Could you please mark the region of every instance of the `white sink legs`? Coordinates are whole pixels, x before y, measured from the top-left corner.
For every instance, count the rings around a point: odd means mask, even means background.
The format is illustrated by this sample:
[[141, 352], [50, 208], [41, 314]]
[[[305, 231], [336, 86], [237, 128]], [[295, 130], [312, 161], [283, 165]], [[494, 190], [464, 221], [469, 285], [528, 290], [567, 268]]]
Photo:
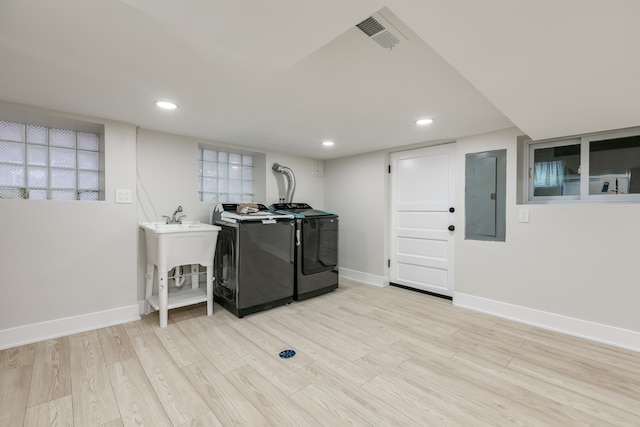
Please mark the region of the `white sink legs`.
[[164, 271], [158, 267], [157, 279], [158, 295], [153, 295], [153, 284], [155, 264], [147, 263], [145, 306], [145, 314], [148, 314], [153, 308], [159, 311], [159, 319], [160, 327], [165, 328], [168, 322], [168, 310], [170, 309], [203, 302], [207, 301], [207, 316], [211, 316], [213, 312], [213, 264], [205, 265], [206, 269], [206, 286], [204, 290], [199, 287], [199, 281], [198, 264], [191, 265], [192, 289], [184, 289], [170, 296], [169, 291], [169, 283], [168, 272], [173, 266]]

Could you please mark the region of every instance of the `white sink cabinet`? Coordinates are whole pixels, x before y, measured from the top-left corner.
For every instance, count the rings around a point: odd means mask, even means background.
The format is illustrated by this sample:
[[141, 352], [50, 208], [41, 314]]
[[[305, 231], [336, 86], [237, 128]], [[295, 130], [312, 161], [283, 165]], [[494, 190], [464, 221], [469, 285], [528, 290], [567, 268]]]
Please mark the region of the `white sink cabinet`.
[[[207, 301], [207, 315], [210, 316], [213, 312], [213, 262], [218, 234], [221, 228], [214, 225], [186, 221], [181, 224], [167, 224], [163, 222], [143, 222], [138, 225], [144, 230], [147, 256], [145, 303], [145, 312], [150, 312], [150, 306], [159, 311], [160, 327], [166, 327], [168, 319], [168, 310], [175, 308]], [[185, 265], [192, 265], [192, 289], [186, 289], [170, 295], [168, 291], [168, 271], [175, 267]], [[206, 267], [206, 289], [200, 289], [197, 278], [197, 264]], [[153, 281], [155, 268], [157, 268], [158, 295], [153, 295]]]

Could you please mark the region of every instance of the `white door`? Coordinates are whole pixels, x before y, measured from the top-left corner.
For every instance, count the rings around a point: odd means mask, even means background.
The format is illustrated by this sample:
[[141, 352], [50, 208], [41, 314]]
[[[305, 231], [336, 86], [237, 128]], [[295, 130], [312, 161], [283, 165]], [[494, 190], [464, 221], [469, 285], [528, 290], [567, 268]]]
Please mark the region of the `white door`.
[[405, 151], [391, 154], [391, 228], [390, 282], [446, 296], [452, 296], [454, 285], [454, 217], [454, 188], [455, 144], [451, 143], [437, 146]]

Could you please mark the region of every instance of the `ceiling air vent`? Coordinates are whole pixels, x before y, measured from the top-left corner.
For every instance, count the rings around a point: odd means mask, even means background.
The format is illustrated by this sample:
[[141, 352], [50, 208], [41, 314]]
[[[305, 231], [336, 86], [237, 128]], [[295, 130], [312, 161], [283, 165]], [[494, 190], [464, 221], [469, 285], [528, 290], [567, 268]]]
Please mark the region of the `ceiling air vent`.
[[379, 14], [374, 14], [373, 16], [356, 25], [360, 30], [384, 48], [390, 50], [399, 43], [402, 38], [407, 39], [402, 34]]

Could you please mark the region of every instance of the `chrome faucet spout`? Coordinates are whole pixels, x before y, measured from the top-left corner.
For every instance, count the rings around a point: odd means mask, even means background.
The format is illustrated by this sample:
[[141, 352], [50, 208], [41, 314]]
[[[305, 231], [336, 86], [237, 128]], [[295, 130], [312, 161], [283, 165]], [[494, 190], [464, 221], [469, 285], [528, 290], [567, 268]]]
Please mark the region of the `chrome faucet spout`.
[[182, 218], [186, 216], [187, 215], [181, 215], [177, 217], [175, 216], [179, 213], [183, 211], [183, 210], [182, 206], [178, 206], [174, 213], [170, 216], [164, 215], [161, 216], [166, 219], [166, 223], [169, 224], [182, 223]]
[[182, 206], [178, 206], [176, 210], [174, 212], [171, 218], [171, 219], [173, 223], [177, 223], [178, 221], [176, 217], [177, 214], [183, 211], [183, 210]]

